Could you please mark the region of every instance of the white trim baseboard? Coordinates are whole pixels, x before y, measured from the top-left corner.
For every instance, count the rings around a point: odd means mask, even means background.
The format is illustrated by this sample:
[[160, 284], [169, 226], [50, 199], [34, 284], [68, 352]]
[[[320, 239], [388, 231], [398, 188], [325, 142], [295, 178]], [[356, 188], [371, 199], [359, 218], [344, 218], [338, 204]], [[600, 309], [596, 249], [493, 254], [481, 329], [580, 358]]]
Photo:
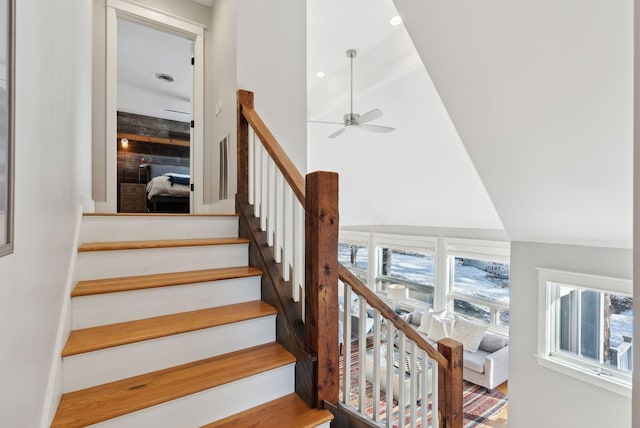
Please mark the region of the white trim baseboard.
[[72, 288], [76, 281], [76, 272], [77, 250], [79, 244], [84, 208], [82, 204], [79, 204], [76, 221], [74, 236], [66, 282], [56, 335], [54, 350], [51, 362], [41, 417], [40, 427], [45, 428], [50, 427], [62, 395], [62, 350], [71, 331], [71, 294]]

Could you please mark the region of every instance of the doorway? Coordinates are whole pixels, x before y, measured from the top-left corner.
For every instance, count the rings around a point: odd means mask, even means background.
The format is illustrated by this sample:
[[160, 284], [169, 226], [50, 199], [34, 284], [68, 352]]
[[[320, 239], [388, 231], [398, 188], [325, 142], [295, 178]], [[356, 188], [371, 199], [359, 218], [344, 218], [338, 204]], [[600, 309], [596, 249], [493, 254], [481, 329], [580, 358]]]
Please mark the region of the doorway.
[[[106, 101], [105, 132], [106, 150], [105, 154], [106, 202], [96, 202], [96, 210], [103, 212], [137, 211], [142, 213], [155, 211], [202, 213], [204, 209], [203, 200], [203, 161], [204, 75], [204, 26], [125, 0], [106, 0]], [[165, 194], [165, 199], [157, 201], [155, 205], [147, 197], [146, 185], [155, 176], [173, 177], [168, 187], [173, 191], [177, 185], [185, 185], [189, 190], [188, 196]], [[176, 43], [187, 47], [180, 55], [186, 57], [186, 62], [169, 53], [169, 45]], [[179, 77], [180, 73], [167, 67], [175, 64], [188, 68], [188, 78]], [[150, 58], [161, 59], [151, 72]], [[151, 34], [161, 37], [161, 41], [149, 42]], [[144, 101], [143, 92], [151, 95], [150, 100]], [[181, 80], [182, 92], [177, 90], [177, 81]], [[173, 98], [173, 102], [160, 102], [162, 97], [166, 100]], [[145, 39], [150, 44], [136, 43]], [[143, 103], [153, 110], [144, 110]], [[136, 36], [128, 37], [128, 32], [133, 32]], [[140, 45], [136, 51], [132, 45]], [[188, 90], [184, 91], [185, 82]]]
[[192, 152], [190, 125], [192, 119], [193, 41], [183, 37], [118, 16], [117, 23], [118, 40], [117, 48], [117, 193], [117, 212], [190, 213], [191, 160]]

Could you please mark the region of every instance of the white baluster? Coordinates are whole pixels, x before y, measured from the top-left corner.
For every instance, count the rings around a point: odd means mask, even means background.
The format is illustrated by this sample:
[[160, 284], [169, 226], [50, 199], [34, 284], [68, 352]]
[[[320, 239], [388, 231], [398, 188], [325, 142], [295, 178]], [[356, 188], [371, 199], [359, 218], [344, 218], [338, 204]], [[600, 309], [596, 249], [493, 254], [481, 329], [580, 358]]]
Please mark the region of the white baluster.
[[250, 205], [254, 205], [254, 178], [255, 162], [254, 145], [255, 133], [252, 127], [249, 126], [248, 154], [248, 201]]
[[276, 195], [275, 214], [275, 229], [274, 252], [275, 260], [277, 263], [281, 263], [284, 249], [284, 182], [285, 181], [283, 176], [279, 169], [276, 169], [275, 178], [275, 191]]
[[284, 187], [284, 258], [282, 266], [283, 272], [283, 279], [288, 282], [290, 278], [290, 271], [292, 262], [294, 245], [293, 242], [294, 220], [294, 203], [293, 198], [295, 197], [288, 183], [285, 180]]
[[262, 158], [262, 164], [261, 168], [262, 182], [261, 187], [262, 191], [261, 200], [261, 206], [260, 210], [261, 214], [260, 219], [260, 226], [262, 231], [266, 231], [267, 229], [268, 204], [269, 176], [269, 169], [268, 167], [270, 158], [268, 153], [263, 147]]
[[430, 400], [429, 393], [429, 360], [428, 355], [425, 351], [421, 350], [418, 354], [420, 359], [422, 362], [422, 375], [420, 385], [421, 406], [422, 418], [422, 426], [427, 427], [431, 427], [433, 422], [428, 422], [428, 404]]
[[[269, 159], [269, 188], [268, 192], [269, 194], [268, 217], [267, 216], [268, 224], [267, 228], [268, 234], [268, 240], [269, 246], [274, 247], [275, 226], [276, 222], [276, 171], [277, 167], [275, 163], [271, 157]], [[277, 249], [273, 248], [274, 252]]]
[[439, 374], [438, 363], [434, 360], [430, 360], [431, 364], [431, 372], [432, 376], [431, 389], [432, 416], [432, 424], [437, 427], [439, 427], [438, 408], [439, 404], [438, 399], [439, 399], [438, 395], [439, 393], [438, 388], [439, 380], [438, 378]]
[[343, 352], [344, 356], [343, 361], [343, 402], [348, 405], [351, 405], [351, 327], [351, 301], [352, 291], [351, 287], [345, 283], [343, 322]]
[[366, 301], [362, 296], [358, 296], [359, 306], [359, 324], [358, 333], [359, 355], [359, 393], [358, 412], [365, 412], [366, 396], [366, 375], [365, 377], [366, 369]]
[[304, 214], [304, 209], [296, 197], [294, 200], [294, 265], [293, 270], [294, 274], [293, 289], [293, 297], [296, 302], [300, 300], [301, 294], [304, 298], [305, 253], [305, 248], [304, 225], [305, 221]]
[[393, 410], [393, 389], [394, 391], [393, 382], [393, 360], [395, 351], [394, 346], [395, 326], [388, 320], [386, 320], [387, 326], [387, 341], [386, 374], [386, 395], [387, 407], [386, 412], [387, 414], [386, 427], [392, 427], [393, 417], [392, 418]]
[[[411, 341], [410, 352], [411, 352], [410, 363], [410, 398], [411, 402], [410, 407], [410, 423], [412, 428], [416, 428], [416, 404], [418, 399], [417, 395], [419, 380], [419, 374], [417, 368], [417, 364], [416, 353], [417, 347], [415, 342]], [[399, 371], [403, 374], [404, 370], [403, 360], [399, 365], [399, 367], [403, 367]]]
[[260, 218], [261, 212], [260, 210], [262, 201], [262, 165], [263, 149], [262, 144], [257, 136], [255, 136], [254, 141], [255, 164], [254, 167], [255, 168], [254, 175], [254, 214], [256, 218]]
[[[380, 319], [380, 313], [378, 310], [374, 310], [373, 351], [373, 372], [374, 376], [373, 381], [373, 406], [374, 412], [373, 417], [375, 421], [380, 421], [380, 346], [380, 332], [381, 328]], [[365, 343], [366, 341], [366, 335], [365, 337]]]
[[[404, 392], [404, 373], [399, 369], [398, 380], [398, 400], [399, 414], [403, 416], [406, 406], [405, 402], [406, 398]], [[406, 354], [405, 347], [405, 333], [398, 329], [398, 343], [399, 350], [398, 359], [399, 367], [402, 367], [403, 362]], [[393, 371], [393, 360], [389, 369], [389, 370]]]

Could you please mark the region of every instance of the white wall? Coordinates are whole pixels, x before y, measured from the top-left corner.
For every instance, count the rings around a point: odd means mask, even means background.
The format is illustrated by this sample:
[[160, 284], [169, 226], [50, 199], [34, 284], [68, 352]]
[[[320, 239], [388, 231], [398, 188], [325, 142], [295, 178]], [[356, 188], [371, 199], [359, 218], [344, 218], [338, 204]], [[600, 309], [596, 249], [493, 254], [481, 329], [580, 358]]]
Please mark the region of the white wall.
[[[228, 182], [229, 186], [228, 196], [233, 199], [237, 189], [236, 164], [237, 160], [236, 127], [237, 47], [237, 13], [235, 0], [215, 0], [212, 7], [210, 29], [209, 61], [205, 66], [207, 94], [205, 101], [205, 115], [207, 119], [205, 125], [205, 133], [208, 137], [205, 146], [205, 158], [208, 163], [209, 167], [205, 169], [205, 182], [211, 185], [205, 191], [205, 203], [212, 203], [219, 199], [218, 191], [219, 187], [219, 143], [225, 136], [229, 136], [229, 156], [228, 160], [229, 172]], [[216, 115], [216, 106], [219, 102], [221, 107], [220, 113]]]
[[39, 427], [60, 314], [71, 255], [80, 192], [90, 192], [91, 54], [91, 3], [72, 0], [21, 0], [17, 2], [16, 20], [17, 61], [16, 65], [15, 184], [15, 253], [0, 259], [0, 334], [1, 340], [0, 365], [2, 384], [0, 396], [0, 412], [3, 427]]
[[535, 268], [539, 267], [623, 278], [632, 278], [632, 250], [530, 243], [524, 242], [511, 242], [511, 304], [509, 373], [509, 426], [520, 428], [552, 428], [579, 427], [590, 428], [613, 427], [629, 427], [631, 423], [631, 399], [616, 394], [540, 366], [534, 356], [537, 352], [538, 292], [538, 277]]
[[306, 2], [298, 0], [237, 0], [237, 78], [238, 88], [253, 91], [255, 95], [255, 108], [301, 173], [305, 174], [307, 170], [307, 138], [306, 115], [307, 106], [306, 89]]

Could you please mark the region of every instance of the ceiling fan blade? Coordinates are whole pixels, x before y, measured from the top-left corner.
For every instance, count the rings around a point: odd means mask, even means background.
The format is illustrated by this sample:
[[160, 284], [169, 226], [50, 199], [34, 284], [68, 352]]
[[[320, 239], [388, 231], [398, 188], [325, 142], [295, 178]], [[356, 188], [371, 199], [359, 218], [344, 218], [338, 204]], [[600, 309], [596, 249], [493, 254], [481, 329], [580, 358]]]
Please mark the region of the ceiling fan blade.
[[361, 124], [360, 127], [361, 128], [368, 131], [376, 132], [381, 133], [385, 133], [393, 131], [396, 128], [375, 125]]
[[344, 125], [344, 122], [337, 122], [321, 121], [309, 120], [306, 122], [312, 123], [316, 123], [331, 124], [340, 125]]
[[335, 138], [340, 135], [345, 131], [345, 128], [343, 127], [338, 130], [330, 135], [329, 136], [328, 138]]
[[382, 116], [382, 112], [378, 109], [374, 109], [366, 113], [358, 118], [357, 123], [361, 124], [374, 120]]

